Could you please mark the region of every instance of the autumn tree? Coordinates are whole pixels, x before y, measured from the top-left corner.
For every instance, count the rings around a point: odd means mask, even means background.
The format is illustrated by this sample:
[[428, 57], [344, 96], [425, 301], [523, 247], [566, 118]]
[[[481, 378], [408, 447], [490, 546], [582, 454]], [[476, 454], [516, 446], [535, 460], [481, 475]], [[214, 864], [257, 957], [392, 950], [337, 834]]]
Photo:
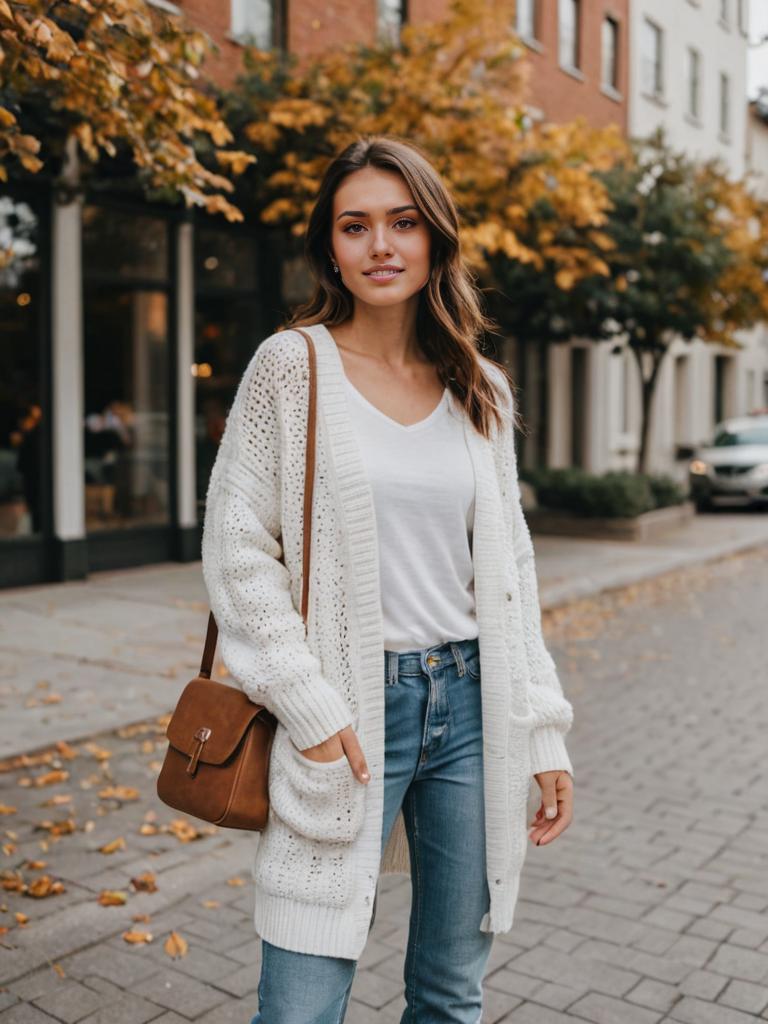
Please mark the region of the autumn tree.
[[[0, 0], [0, 181], [7, 181], [11, 173], [39, 174], [52, 164], [51, 179], [55, 180], [75, 139], [79, 161], [92, 169], [101, 156], [113, 157], [127, 150], [144, 185], [221, 214], [229, 220], [243, 220], [241, 211], [224, 197], [234, 187], [227, 173], [238, 173], [255, 160], [255, 155], [225, 149], [233, 135], [220, 115], [214, 96], [197, 86], [200, 70], [211, 43], [206, 36], [187, 27], [182, 19], [150, 6], [145, 0], [61, 0], [53, 5], [45, 0]], [[203, 164], [195, 145], [204, 139], [214, 164], [225, 174]]]
[[[558, 286], [567, 287], [583, 276], [609, 272], [600, 253], [606, 241], [602, 229], [608, 205], [604, 186], [592, 171], [609, 166], [624, 144], [616, 129], [592, 130], [585, 124], [539, 128], [531, 124], [524, 107], [527, 67], [524, 48], [512, 31], [511, 5], [454, 0], [442, 21], [405, 25], [399, 44], [350, 45], [299, 64], [280, 56], [249, 49], [245, 56], [246, 71], [222, 103], [239, 148], [259, 153], [259, 161], [239, 183], [249, 190], [262, 223], [281, 226], [295, 237], [302, 236], [323, 172], [334, 155], [361, 134], [386, 133], [410, 140], [424, 149], [449, 186], [461, 210], [463, 252], [481, 279], [494, 255], [541, 270], [552, 268]], [[556, 230], [552, 220], [530, 218], [529, 211], [544, 202], [571, 232]]]
[[[641, 382], [641, 422], [637, 469], [645, 472], [653, 401], [661, 367], [675, 339], [699, 340], [740, 348], [737, 332], [768, 318], [768, 206], [751, 191], [748, 183], [731, 180], [718, 160], [696, 162], [671, 148], [661, 130], [645, 140], [637, 140], [630, 155], [599, 175], [612, 203], [604, 231], [612, 243], [604, 255], [611, 274], [584, 277], [572, 288], [562, 313], [579, 334], [593, 338], [623, 338], [636, 359]], [[553, 306], [564, 297], [551, 291]]]

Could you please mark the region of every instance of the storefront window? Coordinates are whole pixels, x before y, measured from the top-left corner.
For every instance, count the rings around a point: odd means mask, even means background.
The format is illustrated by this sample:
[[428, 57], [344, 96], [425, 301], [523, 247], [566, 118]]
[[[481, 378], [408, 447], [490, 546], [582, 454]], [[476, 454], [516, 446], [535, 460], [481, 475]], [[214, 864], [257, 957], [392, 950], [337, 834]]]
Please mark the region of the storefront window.
[[195, 361], [191, 369], [196, 381], [195, 412], [197, 501], [198, 517], [202, 519], [209, 476], [230, 407], [240, 379], [256, 347], [270, 330], [263, 321], [258, 293], [257, 246], [253, 237], [199, 225], [195, 231], [195, 284], [196, 306], [195, 333]]
[[39, 212], [29, 203], [4, 194], [0, 199], [0, 540], [40, 534], [42, 514], [43, 449], [45, 432], [39, 343], [42, 317], [41, 234]]
[[168, 316], [168, 226], [162, 218], [87, 205], [83, 212], [84, 298], [84, 426], [86, 526], [87, 532], [157, 524], [168, 525], [170, 510], [169, 333]]

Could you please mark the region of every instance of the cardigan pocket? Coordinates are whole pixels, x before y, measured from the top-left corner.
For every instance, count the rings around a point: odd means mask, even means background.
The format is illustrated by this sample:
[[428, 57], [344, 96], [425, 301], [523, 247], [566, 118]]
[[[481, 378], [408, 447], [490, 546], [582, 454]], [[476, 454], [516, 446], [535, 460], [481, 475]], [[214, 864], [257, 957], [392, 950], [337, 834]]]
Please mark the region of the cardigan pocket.
[[329, 762], [316, 762], [305, 756], [295, 745], [284, 727], [278, 724], [270, 757], [269, 782], [270, 804], [275, 814], [293, 830], [309, 839], [327, 842], [350, 843], [355, 839], [363, 823], [366, 786], [357, 780], [346, 755]]

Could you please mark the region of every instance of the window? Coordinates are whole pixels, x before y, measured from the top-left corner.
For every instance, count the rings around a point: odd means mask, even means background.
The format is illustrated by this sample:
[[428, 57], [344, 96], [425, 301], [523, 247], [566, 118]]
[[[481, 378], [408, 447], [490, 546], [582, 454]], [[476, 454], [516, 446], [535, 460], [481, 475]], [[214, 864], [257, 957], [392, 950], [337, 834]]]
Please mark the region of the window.
[[729, 0], [720, 0], [719, 7], [719, 19], [723, 24], [727, 25], [729, 20]]
[[701, 68], [701, 57], [699, 52], [690, 46], [686, 52], [687, 111], [690, 116], [698, 120], [700, 116]]
[[642, 70], [642, 87], [646, 93], [655, 96], [661, 96], [663, 92], [663, 68], [662, 64], [663, 36], [661, 28], [650, 20], [645, 19], [643, 27], [641, 64]]
[[517, 0], [516, 8], [515, 27], [518, 34], [524, 38], [531, 39], [538, 39], [538, 4], [537, 0]]
[[726, 136], [729, 134], [730, 122], [730, 79], [727, 73], [721, 72], [719, 78], [719, 86], [720, 90], [719, 103], [719, 128], [721, 135]]
[[231, 34], [244, 43], [251, 43], [261, 49], [286, 47], [286, 16], [284, 0], [231, 0]]
[[399, 42], [401, 28], [407, 21], [407, 0], [377, 0], [377, 24], [379, 37], [395, 45]]
[[559, 0], [559, 61], [561, 66], [568, 68], [579, 68], [580, 64], [579, 35], [580, 17], [579, 0]]
[[89, 534], [111, 529], [168, 524], [170, 516], [169, 299], [169, 251], [167, 222], [150, 214], [85, 205], [82, 212], [84, 308], [84, 423], [86, 528]]
[[609, 16], [603, 19], [602, 32], [602, 85], [618, 89], [618, 39], [619, 29], [618, 22]]
[[[44, 501], [47, 419], [43, 356], [40, 339], [46, 316], [44, 291], [46, 255], [44, 245], [43, 204], [4, 194], [0, 199], [0, 250], [4, 257], [0, 264], [0, 541], [40, 534], [44, 529]], [[10, 558], [4, 566], [10, 571]], [[2, 561], [9, 556], [3, 550]]]
[[737, 7], [738, 27], [742, 35], [746, 36], [748, 32], [748, 23], [746, 7], [746, 0], [737, 0]]

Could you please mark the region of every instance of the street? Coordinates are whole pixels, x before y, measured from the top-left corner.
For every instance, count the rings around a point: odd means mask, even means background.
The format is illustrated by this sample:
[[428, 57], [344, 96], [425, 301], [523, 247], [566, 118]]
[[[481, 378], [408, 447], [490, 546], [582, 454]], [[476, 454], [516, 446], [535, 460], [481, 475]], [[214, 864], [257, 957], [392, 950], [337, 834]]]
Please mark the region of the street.
[[[740, 1024], [768, 1017], [768, 799], [766, 793], [768, 548], [762, 548], [579, 601], [544, 614], [547, 637], [576, 716], [568, 744], [575, 770], [575, 820], [553, 845], [528, 850], [513, 931], [496, 939], [486, 976], [484, 1021], [544, 1024], [578, 1020], [604, 1024]], [[121, 1024], [247, 1022], [256, 1011], [260, 948], [251, 926], [250, 836], [187, 822], [156, 800], [154, 782], [165, 748], [163, 717], [56, 748], [44, 758], [10, 759], [0, 776], [3, 846], [0, 1024], [44, 1024], [55, 1021]], [[400, 990], [411, 886], [401, 875], [383, 879], [376, 922], [355, 978], [346, 1024], [398, 1021], [405, 1004]], [[538, 803], [535, 784], [531, 792], [531, 817]]]

